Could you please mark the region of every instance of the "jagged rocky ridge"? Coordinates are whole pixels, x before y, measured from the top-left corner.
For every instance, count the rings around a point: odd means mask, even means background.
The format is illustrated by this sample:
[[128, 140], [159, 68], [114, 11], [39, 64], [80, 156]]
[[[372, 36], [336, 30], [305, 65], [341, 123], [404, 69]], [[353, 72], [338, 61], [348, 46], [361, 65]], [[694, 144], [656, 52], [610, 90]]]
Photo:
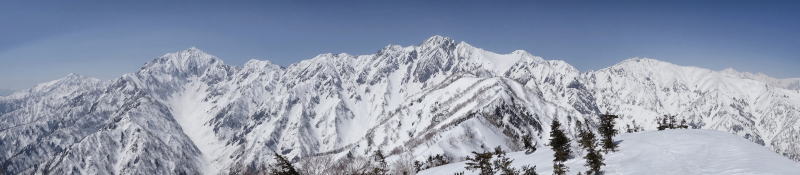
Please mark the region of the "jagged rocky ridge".
[[539, 145], [544, 145], [551, 121], [557, 119], [563, 122], [570, 136], [574, 136], [576, 126], [586, 124], [593, 126], [599, 113], [621, 114], [621, 124], [636, 122], [648, 129], [655, 129], [655, 118], [664, 115], [676, 115], [689, 121], [694, 127], [725, 131], [741, 136], [795, 160], [800, 159], [800, 96], [795, 79], [777, 79], [729, 70], [719, 71], [676, 65], [652, 59], [629, 59], [611, 67], [595, 71], [581, 72], [563, 61], [542, 59], [523, 51], [497, 54], [440, 36], [433, 36], [417, 46], [388, 46], [371, 55], [325, 54], [283, 68], [267, 61], [252, 60], [240, 67], [226, 65], [219, 59], [194, 48], [158, 57], [135, 72], [110, 81], [105, 81], [73, 75], [0, 98], [0, 168], [7, 174], [31, 173], [130, 174], [227, 174], [263, 169], [276, 151], [295, 160], [311, 156], [342, 156], [348, 152], [363, 155], [379, 149], [393, 156], [404, 153], [420, 158], [439, 153], [458, 159], [474, 151], [500, 146], [512, 150], [519, 150], [521, 135], [531, 134]]

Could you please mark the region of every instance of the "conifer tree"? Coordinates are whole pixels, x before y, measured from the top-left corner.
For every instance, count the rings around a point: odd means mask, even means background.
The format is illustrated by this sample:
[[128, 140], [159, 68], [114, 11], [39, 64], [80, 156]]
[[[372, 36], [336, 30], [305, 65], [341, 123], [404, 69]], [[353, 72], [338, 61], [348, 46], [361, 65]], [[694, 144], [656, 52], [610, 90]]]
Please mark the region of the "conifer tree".
[[630, 124], [626, 124], [626, 133], [633, 133], [633, 131], [634, 133], [633, 128], [631, 128]]
[[422, 163], [419, 161], [415, 160], [414, 163], [415, 172], [419, 172], [419, 171], [423, 170]]
[[506, 152], [502, 150], [500, 146], [499, 146], [494, 149], [495, 150], [494, 154], [496, 157], [493, 163], [495, 168], [493, 169], [499, 173], [505, 175], [514, 175], [518, 174], [518, 172], [515, 168], [511, 167], [511, 163], [514, 161], [506, 156]]
[[434, 166], [439, 166], [444, 165], [449, 163], [449, 162], [445, 155], [444, 157], [442, 154], [438, 154], [433, 157], [434, 162]]
[[493, 156], [491, 152], [478, 153], [473, 151], [473, 156], [471, 157], [467, 157], [466, 167], [464, 167], [468, 170], [478, 170], [480, 171], [479, 175], [493, 175], [494, 173], [494, 169], [493, 171], [491, 160]]
[[428, 165], [428, 167], [434, 167], [436, 166], [434, 162], [433, 156], [429, 155], [426, 161], [426, 165]]
[[349, 160], [355, 158], [355, 157], [351, 151], [348, 151], [347, 155], [346, 153], [346, 158]]
[[633, 132], [639, 132], [644, 131], [643, 127], [637, 124], [635, 120], [632, 120], [633, 130]]
[[668, 127], [670, 129], [674, 129], [678, 128], [678, 124], [677, 123], [676, 118], [674, 115], [672, 116], [667, 117], [669, 118], [669, 122]]
[[522, 175], [539, 175], [536, 172], [536, 166], [530, 167], [532, 166], [526, 165], [522, 167]]
[[681, 119], [680, 125], [678, 127], [682, 129], [688, 129], [688, 127], [687, 123], [685, 119]]
[[615, 128], [615, 119], [619, 117], [615, 115], [611, 115], [605, 114], [607, 115], [601, 115], [600, 118], [600, 125], [598, 129], [598, 131], [602, 137], [601, 139], [603, 147], [606, 152], [611, 151], [616, 151], [617, 145], [618, 144], [614, 143], [613, 137], [618, 134], [618, 130], [616, 129]]
[[558, 162], [554, 161], [554, 163], [553, 168], [554, 166], [553, 173], [555, 175], [566, 175], [567, 171], [568, 173], [568, 167], [563, 163], [565, 162]]
[[604, 161], [603, 157], [596, 148], [597, 146], [597, 140], [595, 134], [588, 129], [581, 129], [579, 136], [580, 138], [579, 142], [582, 147], [588, 152], [584, 157], [586, 161], [585, 165], [586, 165], [588, 169], [586, 172], [587, 175], [591, 175], [593, 174], [597, 175], [601, 174], [601, 166], [606, 165], [602, 162]]
[[374, 166], [376, 167], [373, 167], [372, 173], [376, 175], [383, 175], [388, 174], [389, 168], [388, 170], [388, 165], [385, 159], [385, 157], [380, 150], [376, 150], [373, 155], [373, 160], [378, 164]]
[[570, 140], [560, 128], [561, 124], [557, 120], [553, 120], [551, 125], [550, 140], [550, 144], [551, 148], [554, 152], [554, 174], [559, 175], [564, 175], [568, 171], [564, 163], [569, 158], [571, 153], [570, 148]]
[[535, 146], [532, 142], [532, 139], [530, 135], [526, 135], [522, 137], [523, 145], [524, 150], [525, 148], [525, 153], [528, 154], [530, 154], [536, 151], [536, 147]]
[[664, 130], [668, 128], [667, 116], [666, 115], [662, 118], [657, 120], [658, 127], [657, 128], [659, 131]]
[[278, 175], [300, 175], [289, 161], [279, 154], [275, 153], [276, 164], [274, 166], [271, 174]]

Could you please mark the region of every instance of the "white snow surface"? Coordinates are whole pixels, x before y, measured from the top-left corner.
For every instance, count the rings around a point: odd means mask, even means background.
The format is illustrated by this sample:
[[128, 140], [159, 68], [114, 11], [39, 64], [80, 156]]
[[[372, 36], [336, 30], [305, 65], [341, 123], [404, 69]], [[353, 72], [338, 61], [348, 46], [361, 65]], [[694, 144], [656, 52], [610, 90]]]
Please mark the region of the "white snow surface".
[[188, 136], [194, 144], [201, 152], [202, 156], [198, 160], [203, 169], [202, 173], [220, 172], [224, 167], [230, 163], [225, 156], [230, 154], [230, 150], [226, 148], [225, 142], [220, 140], [216, 135], [212, 126], [208, 123], [212, 116], [208, 110], [211, 109], [211, 104], [203, 100], [207, 95], [207, 86], [193, 79], [180, 91], [167, 100], [167, 104], [169, 104], [172, 115], [181, 127], [184, 134]]
[[746, 76], [740, 73], [677, 65], [653, 59], [629, 59], [611, 67], [595, 71], [581, 72], [564, 61], [543, 59], [522, 51], [498, 54], [440, 36], [434, 36], [416, 46], [388, 46], [371, 55], [325, 54], [284, 67], [265, 61], [251, 60], [241, 67], [226, 65], [219, 59], [196, 48], [166, 54], [150, 61], [137, 71], [108, 82], [72, 75], [0, 98], [0, 174], [28, 174], [54, 172], [65, 174], [235, 174], [265, 169], [276, 152], [294, 161], [311, 156], [343, 157], [348, 152], [363, 156], [380, 149], [390, 156], [409, 153], [418, 161], [435, 154], [442, 154], [455, 160], [461, 159], [472, 151], [483, 151], [497, 146], [519, 151], [521, 135], [534, 135], [533, 141], [540, 145], [546, 144], [550, 121], [559, 119], [571, 137], [580, 123], [595, 127], [597, 115], [607, 113], [620, 115], [618, 130], [634, 122], [648, 130], [655, 129], [656, 116], [676, 115], [694, 127], [731, 133], [792, 159], [800, 160], [800, 92], [792, 87], [791, 80]]
[[[734, 135], [718, 131], [704, 130], [677, 129], [679, 130], [651, 131], [622, 134], [614, 139], [620, 141], [619, 151], [604, 154], [606, 166], [602, 167], [605, 173], [611, 175], [663, 174], [686, 175], [728, 175], [743, 174], [785, 175], [800, 174], [800, 165], [784, 157], [773, 153], [765, 148]], [[510, 152], [507, 156], [513, 160], [512, 166], [518, 169], [525, 165], [536, 166], [537, 174], [552, 174], [552, 167], [553, 151], [546, 147], [542, 147], [536, 152], [529, 154], [522, 152]], [[465, 174], [478, 174], [478, 171], [469, 171], [464, 168], [466, 162], [457, 162], [421, 171], [417, 174], [426, 175], [451, 174], [458, 172], [465, 172]], [[568, 175], [586, 171], [585, 162], [581, 155], [567, 161], [566, 164], [569, 168]]]

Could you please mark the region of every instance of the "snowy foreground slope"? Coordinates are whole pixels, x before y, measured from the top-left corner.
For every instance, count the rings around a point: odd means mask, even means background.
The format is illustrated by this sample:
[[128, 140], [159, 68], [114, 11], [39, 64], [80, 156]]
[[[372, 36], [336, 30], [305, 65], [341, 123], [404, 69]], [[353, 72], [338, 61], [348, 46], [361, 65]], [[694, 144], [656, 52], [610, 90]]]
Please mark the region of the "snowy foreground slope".
[[522, 136], [533, 136], [532, 141], [539, 145], [546, 145], [551, 121], [559, 119], [568, 136], [574, 137], [578, 126], [596, 127], [598, 115], [608, 113], [620, 116], [618, 129], [624, 130], [626, 125], [639, 125], [648, 130], [654, 130], [657, 117], [670, 114], [686, 120], [691, 127], [731, 133], [793, 160], [800, 160], [800, 94], [796, 79], [778, 79], [759, 74], [744, 73], [731, 70], [719, 71], [673, 64], [653, 59], [633, 58], [600, 70], [581, 72], [564, 61], [543, 59], [521, 50], [499, 54], [441, 36], [434, 36], [414, 46], [388, 45], [369, 55], [324, 54], [284, 67], [260, 60], [251, 60], [241, 66], [227, 65], [219, 58], [195, 48], [162, 55], [146, 63], [139, 69], [115, 79], [104, 81], [73, 74], [0, 98], [0, 174], [62, 173], [69, 174], [234, 174], [265, 171], [277, 152], [294, 161], [322, 157], [338, 160], [349, 154], [365, 157], [379, 150], [390, 156], [404, 155], [420, 161], [432, 155], [442, 155], [451, 160], [460, 160], [474, 151], [481, 151], [499, 146], [507, 150], [520, 151]]
[[[651, 131], [623, 134], [615, 138], [620, 141], [620, 151], [612, 153], [606, 155], [606, 166], [602, 168], [608, 174], [643, 174], [712, 175], [755, 174], [766, 174], [785, 175], [800, 174], [800, 165], [782, 156], [775, 154], [761, 146], [727, 133], [709, 130], [684, 130]], [[508, 153], [508, 157], [514, 160], [511, 165], [519, 169], [525, 165], [535, 165], [538, 174], [552, 174], [553, 151], [544, 147], [536, 152], [526, 155], [524, 151]], [[469, 171], [464, 169], [465, 162], [457, 162], [426, 170], [419, 173], [424, 175], [453, 174], [457, 172], [465, 172], [465, 174], [477, 174], [477, 171]], [[569, 169], [568, 175], [586, 171], [582, 155], [565, 162]]]

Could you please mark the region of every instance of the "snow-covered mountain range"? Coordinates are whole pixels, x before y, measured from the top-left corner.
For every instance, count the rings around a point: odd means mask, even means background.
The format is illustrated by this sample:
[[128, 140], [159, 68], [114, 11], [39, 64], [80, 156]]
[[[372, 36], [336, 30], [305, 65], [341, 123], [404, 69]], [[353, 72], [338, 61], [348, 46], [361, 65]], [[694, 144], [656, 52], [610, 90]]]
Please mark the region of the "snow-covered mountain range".
[[74, 74], [0, 98], [0, 168], [7, 174], [32, 173], [127, 174], [224, 174], [264, 169], [275, 151], [294, 160], [314, 156], [341, 157], [348, 153], [365, 155], [380, 149], [390, 155], [406, 154], [419, 159], [435, 154], [442, 154], [454, 159], [462, 158], [470, 153], [500, 146], [509, 150], [519, 150], [522, 135], [532, 135], [539, 145], [545, 145], [551, 120], [560, 119], [570, 136], [576, 135], [576, 126], [595, 125], [599, 113], [620, 114], [620, 127], [635, 122], [649, 130], [655, 129], [656, 116], [674, 115], [687, 120], [695, 128], [725, 131], [740, 136], [794, 160], [800, 159], [800, 79], [777, 79], [760, 74], [742, 73], [731, 70], [715, 71], [701, 68], [682, 66], [647, 58], [634, 58], [597, 71], [581, 72], [564, 61], [543, 59], [520, 50], [507, 54], [498, 54], [441, 36], [434, 36], [415, 46], [389, 45], [370, 55], [324, 54], [284, 67], [260, 60], [250, 60], [241, 67], [227, 65], [220, 59], [195, 48], [167, 54], [150, 61], [137, 71], [107, 82]]

